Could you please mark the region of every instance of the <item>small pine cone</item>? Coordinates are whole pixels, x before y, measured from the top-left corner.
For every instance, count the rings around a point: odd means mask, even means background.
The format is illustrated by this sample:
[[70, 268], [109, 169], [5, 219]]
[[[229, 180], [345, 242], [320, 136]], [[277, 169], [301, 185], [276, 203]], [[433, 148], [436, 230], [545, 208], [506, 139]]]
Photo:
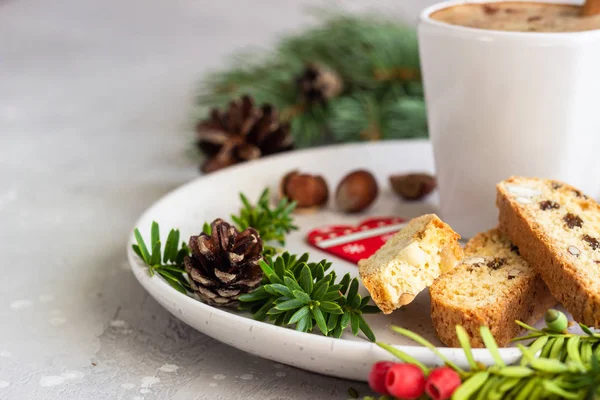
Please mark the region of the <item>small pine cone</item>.
[[341, 77], [333, 71], [322, 66], [314, 64], [308, 64], [302, 74], [296, 80], [299, 91], [303, 101], [307, 103], [317, 103], [324, 104], [330, 99], [340, 94], [343, 89], [343, 83]]
[[190, 278], [190, 284], [200, 298], [209, 305], [222, 306], [236, 306], [241, 295], [251, 292], [259, 285], [263, 277], [263, 272], [258, 263], [262, 259], [263, 243], [257, 231], [250, 227], [240, 233], [235, 227], [220, 219], [216, 219], [211, 225], [212, 231], [210, 236], [203, 233], [197, 236], [192, 236], [189, 241], [189, 246], [192, 254], [184, 259], [185, 269]]
[[242, 98], [231, 102], [226, 110], [214, 109], [206, 120], [200, 121], [196, 127], [198, 141], [197, 144], [201, 151], [207, 156], [207, 160], [201, 167], [203, 173], [210, 173], [229, 166], [261, 157], [293, 149], [293, 142], [289, 124], [282, 122], [275, 107], [269, 104], [265, 104], [259, 108], [255, 106], [252, 98], [244, 95]]

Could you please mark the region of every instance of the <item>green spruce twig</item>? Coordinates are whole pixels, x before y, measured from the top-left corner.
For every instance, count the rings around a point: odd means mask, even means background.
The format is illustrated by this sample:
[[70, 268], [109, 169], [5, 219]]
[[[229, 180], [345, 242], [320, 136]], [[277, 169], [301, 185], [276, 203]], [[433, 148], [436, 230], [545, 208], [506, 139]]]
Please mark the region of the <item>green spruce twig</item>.
[[[595, 356], [600, 358], [600, 333], [592, 331], [589, 327], [580, 323], [579, 326], [583, 332], [583, 335], [576, 334], [568, 331], [566, 318], [562, 312], [551, 309], [546, 314], [546, 327], [542, 329], [535, 328], [517, 321], [517, 323], [529, 332], [525, 335], [513, 339], [514, 342], [520, 342], [526, 340], [536, 339], [534, 343], [538, 343], [537, 350], [540, 351], [540, 356], [555, 359], [566, 362], [572, 361], [579, 364], [590, 362]], [[557, 316], [562, 320], [562, 324], [557, 325], [555, 320], [549, 321], [547, 316]]]
[[163, 251], [161, 243], [159, 224], [152, 221], [149, 248], [146, 244], [137, 227], [134, 231], [134, 235], [137, 243], [132, 245], [134, 252], [145, 262], [148, 267], [149, 274], [152, 276], [156, 273], [164, 278], [167, 283], [175, 289], [182, 293], [186, 294], [191, 288], [186, 278], [183, 263], [185, 256], [190, 254], [190, 250], [185, 242], [179, 240], [180, 236], [179, 230], [173, 229], [169, 232]]
[[346, 274], [338, 283], [335, 271], [327, 272], [332, 264], [324, 260], [316, 263], [308, 261], [308, 252], [298, 257], [287, 252], [273, 259], [259, 263], [265, 275], [265, 282], [260, 288], [249, 294], [241, 296], [242, 309], [251, 311], [255, 319], [261, 321], [268, 319], [280, 326], [295, 326], [295, 329], [304, 332], [309, 332], [316, 328], [324, 335], [339, 338], [349, 326], [355, 337], [361, 331], [370, 341], [375, 341], [375, 336], [362, 314], [379, 311], [376, 307], [368, 305], [370, 297], [362, 297], [358, 292], [358, 280]]
[[388, 94], [383, 98], [379, 98], [373, 93], [364, 92], [352, 96], [348, 96], [333, 100], [331, 105], [329, 126], [334, 137], [340, 141], [350, 141], [392, 139], [420, 137], [426, 130], [426, 112], [424, 102], [419, 98], [408, 96], [400, 97]]
[[[255, 49], [233, 56], [229, 68], [211, 73], [204, 79], [197, 98], [197, 103], [204, 116], [210, 108], [225, 106], [230, 101], [243, 95], [251, 95], [257, 104], [270, 103], [278, 109], [283, 120], [289, 122], [296, 146], [301, 147], [348, 141], [427, 137], [427, 129], [416, 34], [415, 30], [382, 15], [365, 15], [341, 14], [328, 10], [312, 13], [319, 18], [319, 24], [300, 33], [282, 37], [273, 50], [268, 51]], [[335, 98], [325, 104], [304, 102], [296, 78], [302, 74], [307, 63], [320, 65], [332, 71], [341, 78], [344, 90]]]
[[[268, 244], [269, 242], [277, 244], [279, 246], [285, 246], [285, 236], [298, 228], [293, 222], [292, 214], [296, 207], [296, 203], [283, 198], [275, 207], [271, 207], [270, 198], [270, 191], [267, 187], [261, 194], [256, 204], [251, 204], [246, 195], [240, 193], [240, 198], [242, 206], [237, 214], [233, 214], [229, 217], [235, 223], [237, 230], [242, 231], [250, 227], [258, 231], [261, 238], [265, 244], [263, 248], [263, 256], [269, 257], [281, 252], [279, 248]], [[202, 231], [207, 235], [211, 235], [211, 226], [205, 221]]]
[[264, 249], [264, 254], [268, 256], [277, 253], [277, 249], [266, 243], [273, 242], [281, 246], [285, 246], [285, 236], [298, 228], [293, 222], [292, 214], [296, 207], [296, 203], [283, 198], [279, 202], [275, 207], [271, 207], [270, 198], [270, 192], [267, 187], [262, 193], [254, 206], [243, 193], [239, 195], [242, 203], [242, 207], [237, 215], [231, 215], [231, 219], [235, 223], [238, 230], [242, 231], [249, 227], [256, 229], [265, 244]]
[[[521, 323], [518, 324], [533, 332], [525, 337], [537, 339], [528, 346], [517, 345], [523, 355], [519, 365], [506, 365], [500, 356], [498, 347], [489, 329], [484, 326], [479, 330], [484, 343], [494, 361], [494, 365], [486, 366], [475, 361], [472, 354], [469, 339], [464, 328], [457, 326], [457, 336], [469, 365], [468, 371], [461, 369], [440, 353], [433, 344], [413, 332], [397, 327], [391, 328], [396, 332], [434, 351], [446, 365], [458, 372], [463, 382], [452, 395], [452, 400], [481, 399], [595, 399], [600, 398], [600, 336], [583, 325], [584, 335], [579, 335], [553, 330], [552, 325], [547, 323], [547, 328], [537, 329]], [[401, 360], [418, 365], [428, 374], [428, 369], [407, 354], [383, 343], [377, 344]]]
[[[324, 335], [339, 338], [348, 326], [356, 337], [361, 330], [369, 340], [374, 341], [375, 336], [362, 314], [379, 312], [378, 308], [369, 304], [370, 297], [362, 297], [358, 292], [359, 281], [346, 273], [338, 283], [335, 271], [330, 271], [331, 263], [324, 260], [316, 263], [309, 262], [307, 253], [300, 256], [284, 253], [278, 256], [279, 250], [272, 246], [265, 245], [260, 265], [265, 275], [262, 285], [252, 292], [241, 297], [242, 308], [252, 311], [254, 318], [261, 321], [268, 319], [281, 326], [293, 324], [298, 331], [308, 332], [316, 328]], [[174, 288], [184, 294], [191, 290], [183, 265], [184, 256], [191, 254], [186, 242], [179, 243], [179, 230], [171, 230], [165, 243], [164, 252], [161, 246], [159, 224], [152, 222], [149, 247], [136, 227], [134, 234], [137, 244], [133, 244], [133, 250], [146, 263], [150, 275], [159, 274]], [[265, 243], [273, 242], [281, 246], [285, 245], [285, 236], [293, 230], [298, 229], [293, 223], [292, 212], [296, 205], [286, 200], [280, 201], [275, 207], [271, 207], [269, 199], [269, 190], [265, 189], [255, 205], [252, 205], [244, 194], [240, 194], [242, 206], [238, 214], [230, 216], [240, 231], [250, 227], [256, 229]], [[211, 225], [204, 223], [202, 230], [207, 235], [211, 235]]]

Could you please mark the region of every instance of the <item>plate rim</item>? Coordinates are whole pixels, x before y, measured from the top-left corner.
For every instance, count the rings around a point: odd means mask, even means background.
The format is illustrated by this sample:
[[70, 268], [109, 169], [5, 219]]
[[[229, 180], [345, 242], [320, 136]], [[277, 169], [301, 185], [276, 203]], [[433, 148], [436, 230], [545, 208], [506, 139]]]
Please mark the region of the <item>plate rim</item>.
[[[274, 162], [293, 154], [300, 156], [304, 154], [330, 152], [341, 147], [370, 147], [429, 143], [428, 139], [412, 139], [408, 140], [389, 140], [377, 142], [364, 142], [341, 144], [296, 150], [277, 154], [237, 165], [206, 175], [199, 176], [165, 193], [144, 210], [136, 220], [128, 236], [127, 243], [127, 256], [132, 272], [142, 287], [166, 309], [173, 314], [168, 308], [161, 304], [152, 291], [145, 285], [151, 285], [157, 292], [168, 293], [168, 297], [176, 301], [198, 308], [200, 313], [209, 313], [227, 321], [238, 323], [258, 326], [263, 330], [274, 335], [283, 334], [293, 339], [300, 341], [308, 340], [320, 346], [337, 343], [349, 351], [372, 351], [374, 348], [383, 351], [376, 343], [366, 340], [352, 340], [341, 338], [336, 338], [315, 334], [300, 332], [290, 328], [281, 327], [268, 322], [258, 321], [233, 311], [229, 312], [218, 307], [213, 307], [195, 298], [177, 291], [156, 274], [149, 276], [146, 266], [132, 249], [132, 245], [136, 243], [133, 232], [143, 220], [148, 220], [153, 211], [179, 193], [199, 184], [210, 184], [211, 180], [219, 179], [224, 175], [233, 175], [241, 168], [246, 168], [250, 165], [254, 167]], [[395, 348], [410, 354], [421, 353], [430, 357], [432, 350], [415, 343], [414, 345], [401, 345], [389, 344]], [[445, 356], [451, 357], [456, 355], [457, 351], [463, 352], [463, 348], [457, 347], [436, 346], [436, 350]], [[521, 354], [517, 347], [499, 348], [500, 352], [505, 359], [512, 359]], [[490, 356], [489, 350], [485, 348], [472, 348], [474, 358], [486, 358]], [[212, 337], [216, 340], [223, 342], [218, 337]]]

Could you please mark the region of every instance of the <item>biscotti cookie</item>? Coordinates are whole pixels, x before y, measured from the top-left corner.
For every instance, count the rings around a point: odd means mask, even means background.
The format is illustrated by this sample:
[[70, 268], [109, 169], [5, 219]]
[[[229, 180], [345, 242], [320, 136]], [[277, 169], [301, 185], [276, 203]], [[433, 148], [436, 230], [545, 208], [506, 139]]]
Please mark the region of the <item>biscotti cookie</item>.
[[360, 260], [358, 264], [360, 277], [375, 303], [386, 315], [396, 309], [411, 302], [415, 296], [431, 284], [439, 275], [452, 269], [463, 256], [463, 251], [458, 242], [460, 236], [434, 214], [429, 214], [411, 220], [404, 228], [393, 236], [375, 253], [367, 259]]
[[519, 247], [522, 255], [540, 275], [556, 299], [561, 302], [577, 321], [590, 326], [600, 327], [600, 206], [577, 189], [561, 182], [531, 178], [513, 177], [497, 185], [497, 205], [499, 209], [499, 222], [501, 230]]
[[499, 346], [507, 346], [512, 338], [516, 337], [522, 329], [514, 321], [518, 320], [531, 324], [538, 321], [547, 309], [555, 305], [556, 301], [552, 296], [540, 277], [519, 255], [519, 250], [497, 229], [476, 235], [465, 245], [465, 258], [452, 270], [436, 279], [429, 289], [431, 300], [431, 316], [434, 328], [439, 339], [448, 346], [459, 347], [455, 327], [459, 324], [466, 329], [473, 347], [484, 347], [480, 334], [480, 326], [488, 326]]

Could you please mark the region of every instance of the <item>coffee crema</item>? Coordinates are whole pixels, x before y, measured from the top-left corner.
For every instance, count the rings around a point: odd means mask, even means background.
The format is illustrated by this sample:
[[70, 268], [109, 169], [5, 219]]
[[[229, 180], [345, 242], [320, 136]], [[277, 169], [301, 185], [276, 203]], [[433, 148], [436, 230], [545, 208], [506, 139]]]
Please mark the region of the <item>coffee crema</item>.
[[600, 15], [581, 17], [581, 6], [575, 5], [529, 2], [497, 2], [493, 3], [471, 3], [458, 5], [439, 10], [431, 14], [431, 19], [455, 25], [491, 30], [526, 32], [574, 32], [600, 29]]

